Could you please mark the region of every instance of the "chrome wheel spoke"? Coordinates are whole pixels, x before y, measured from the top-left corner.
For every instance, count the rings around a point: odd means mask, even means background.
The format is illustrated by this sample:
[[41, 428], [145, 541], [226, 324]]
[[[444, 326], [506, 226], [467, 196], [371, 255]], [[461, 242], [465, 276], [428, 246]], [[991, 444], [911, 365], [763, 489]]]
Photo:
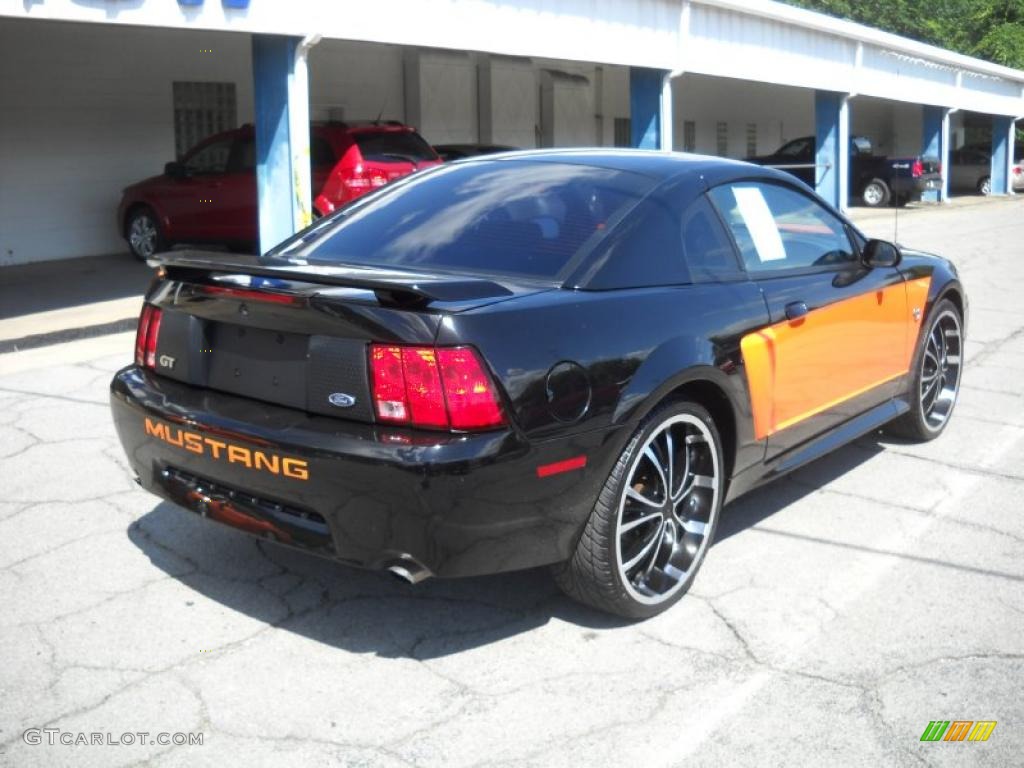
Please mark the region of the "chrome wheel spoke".
[[644, 515], [622, 524], [619, 529], [620, 534], [625, 533], [645, 524], [653, 521], [662, 519], [663, 515], [659, 512]]
[[665, 437], [665, 450], [666, 490], [666, 496], [671, 498], [674, 486], [674, 463], [675, 459], [674, 444], [671, 428], [664, 431]]
[[663, 522], [656, 530], [655, 534], [651, 536], [636, 554], [623, 564], [623, 569], [628, 572], [643, 561], [651, 552], [652, 548], [661, 541], [663, 530]]
[[632, 486], [627, 486], [626, 493], [627, 497], [632, 500], [638, 502], [647, 506], [660, 509], [661, 503], [646, 497]]

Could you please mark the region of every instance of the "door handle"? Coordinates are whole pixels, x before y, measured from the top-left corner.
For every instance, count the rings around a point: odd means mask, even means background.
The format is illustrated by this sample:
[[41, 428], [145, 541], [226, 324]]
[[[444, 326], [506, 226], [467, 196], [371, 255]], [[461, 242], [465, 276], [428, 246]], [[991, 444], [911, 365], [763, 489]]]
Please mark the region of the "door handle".
[[788, 320], [796, 320], [805, 317], [809, 311], [806, 303], [802, 301], [790, 302], [785, 307], [785, 313]]

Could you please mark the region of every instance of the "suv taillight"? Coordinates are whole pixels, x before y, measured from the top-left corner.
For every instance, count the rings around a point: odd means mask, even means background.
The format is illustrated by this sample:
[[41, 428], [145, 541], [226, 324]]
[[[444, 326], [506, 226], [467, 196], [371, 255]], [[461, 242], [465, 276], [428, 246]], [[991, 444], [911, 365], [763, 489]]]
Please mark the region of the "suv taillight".
[[913, 178], [918, 178], [924, 175], [924, 168], [923, 164], [921, 160], [915, 160], [913, 164], [911, 169], [911, 173]]
[[139, 366], [155, 368], [156, 362], [156, 349], [162, 315], [162, 311], [150, 304], [145, 303], [141, 312], [138, 326], [135, 347], [135, 363]]
[[361, 163], [350, 169], [343, 169], [341, 181], [347, 191], [356, 195], [361, 195], [373, 189], [385, 186], [388, 181], [385, 175], [377, 171], [367, 171]]
[[375, 416], [382, 422], [428, 428], [470, 431], [492, 428], [506, 424], [494, 385], [475, 350], [468, 347], [405, 346], [372, 344], [370, 348], [370, 370]]

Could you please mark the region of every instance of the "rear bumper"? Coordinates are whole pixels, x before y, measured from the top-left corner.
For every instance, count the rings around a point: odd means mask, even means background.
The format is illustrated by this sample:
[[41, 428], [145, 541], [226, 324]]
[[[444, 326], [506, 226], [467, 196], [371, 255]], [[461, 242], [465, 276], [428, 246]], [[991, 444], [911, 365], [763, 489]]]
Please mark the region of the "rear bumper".
[[[179, 384], [132, 366], [117, 372], [111, 384], [111, 404], [116, 428], [130, 463], [142, 487], [185, 508], [240, 529], [356, 566], [379, 569], [401, 565], [421, 575], [462, 576], [501, 572], [554, 563], [568, 558], [615, 458], [614, 432], [600, 431], [531, 444], [511, 430], [468, 436], [428, 433], [347, 422]], [[537, 467], [583, 454], [588, 457], [584, 468], [539, 478]]]
[[925, 191], [930, 190], [941, 192], [942, 184], [942, 177], [937, 174], [931, 174], [916, 178], [897, 176], [892, 179], [891, 191], [896, 195], [905, 196], [912, 201], [921, 200]]

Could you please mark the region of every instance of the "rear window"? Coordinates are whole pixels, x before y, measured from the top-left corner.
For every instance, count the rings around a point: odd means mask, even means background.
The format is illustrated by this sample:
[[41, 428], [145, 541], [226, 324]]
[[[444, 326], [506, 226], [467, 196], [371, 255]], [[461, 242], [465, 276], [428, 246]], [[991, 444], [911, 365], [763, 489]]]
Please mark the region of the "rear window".
[[275, 255], [283, 258], [311, 243], [305, 258], [311, 263], [333, 263], [559, 279], [578, 263], [654, 185], [655, 181], [639, 174], [589, 166], [543, 161], [501, 161], [442, 167], [410, 178], [344, 209], [338, 216], [282, 245]]
[[436, 153], [424, 139], [414, 132], [399, 131], [357, 132], [352, 135], [365, 161], [391, 162], [411, 162], [432, 161], [437, 159]]

